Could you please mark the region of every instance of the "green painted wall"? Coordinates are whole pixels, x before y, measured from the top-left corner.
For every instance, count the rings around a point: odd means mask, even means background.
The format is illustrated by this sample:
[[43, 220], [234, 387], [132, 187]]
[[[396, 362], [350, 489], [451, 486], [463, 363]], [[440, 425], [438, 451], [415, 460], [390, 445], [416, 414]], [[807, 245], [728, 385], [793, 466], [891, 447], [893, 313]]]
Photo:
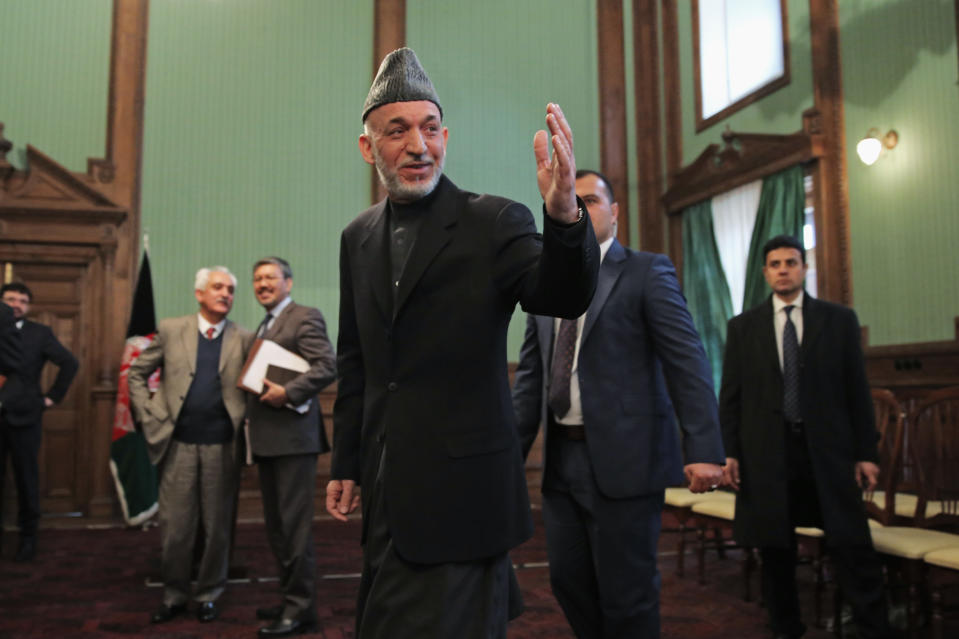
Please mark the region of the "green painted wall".
[[[486, 0], [481, 3], [452, 3], [442, 0], [414, 0], [407, 2], [407, 43], [414, 49], [434, 83], [444, 108], [444, 121], [450, 132], [447, 150], [446, 174], [463, 189], [499, 194], [526, 203], [541, 226], [542, 202], [536, 182], [532, 142], [535, 131], [545, 127], [545, 106], [549, 101], [560, 103], [573, 129], [577, 167], [599, 167], [598, 89], [596, 45], [596, 12], [593, 0]], [[511, 324], [507, 357], [517, 360], [526, 318], [518, 310]]]
[[345, 3], [338, 0], [226, 1], [156, 0], [150, 4], [143, 173], [142, 226], [149, 234], [158, 316], [187, 313], [197, 308], [192, 293], [194, 272], [201, 266], [224, 263], [240, 279], [232, 318], [249, 327], [256, 327], [263, 313], [252, 294], [250, 267], [262, 255], [277, 254], [292, 262], [295, 300], [322, 308], [335, 336], [338, 302], [338, 259], [340, 230], [369, 203], [369, 169], [357, 152], [361, 107], [369, 85], [372, 62], [372, 0]]
[[[954, 317], [959, 315], [959, 282], [955, 246], [959, 240], [959, 189], [955, 176], [959, 158], [959, 93], [954, 0], [844, 0], [840, 5], [840, 37], [845, 117], [854, 306], [863, 324], [869, 326], [871, 345], [954, 339]], [[813, 105], [808, 0], [788, 0], [792, 83], [697, 135], [694, 126], [691, 17], [689, 3], [678, 2], [682, 83], [684, 164], [692, 161], [729, 126], [735, 131], [788, 134], [801, 128], [801, 113]], [[898, 130], [901, 144], [872, 167], [865, 167], [857, 158], [854, 146], [870, 127]]]
[[[869, 326], [871, 344], [882, 344], [955, 339], [954, 318], [959, 315], [959, 260], [956, 247], [959, 242], [959, 92], [955, 5], [954, 0], [888, 1], [843, 0], [840, 7], [847, 155], [855, 305], [862, 323]], [[869, 168], [861, 163], [855, 153], [856, 142], [872, 127], [899, 132], [899, 145]]]
[[25, 169], [25, 145], [30, 144], [73, 171], [86, 171], [87, 157], [103, 157], [105, 150], [112, 0], [29, 0], [0, 0], [0, 96], [0, 121], [5, 124], [4, 137], [15, 144], [7, 159], [18, 168]]

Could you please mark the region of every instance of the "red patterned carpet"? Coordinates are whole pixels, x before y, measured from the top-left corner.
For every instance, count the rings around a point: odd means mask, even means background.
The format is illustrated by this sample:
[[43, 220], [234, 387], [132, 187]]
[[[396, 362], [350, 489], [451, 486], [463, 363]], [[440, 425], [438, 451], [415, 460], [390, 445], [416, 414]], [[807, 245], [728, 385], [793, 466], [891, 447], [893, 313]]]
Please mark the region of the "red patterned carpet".
[[[254, 608], [277, 602], [273, 563], [261, 524], [241, 524], [237, 527], [234, 565], [246, 570], [246, 578], [231, 584], [220, 600], [221, 618], [209, 624], [200, 624], [190, 615], [159, 626], [150, 625], [147, 618], [160, 602], [161, 588], [148, 584], [150, 575], [157, 575], [158, 531], [120, 528], [42, 530], [37, 561], [27, 565], [11, 561], [16, 541], [14, 532], [5, 533], [4, 557], [0, 563], [0, 638], [39, 637], [252, 637], [261, 623], [254, 618]], [[758, 639], [767, 637], [764, 611], [754, 602], [743, 602], [740, 555], [734, 552], [724, 561], [711, 552], [707, 563], [709, 583], [701, 587], [695, 580], [695, 556], [687, 557], [687, 577], [675, 577], [675, 533], [664, 533], [661, 544], [663, 638], [673, 639]], [[328, 639], [353, 638], [353, 615], [360, 556], [358, 523], [342, 524], [323, 519], [314, 523], [320, 581], [318, 589], [319, 632], [312, 636]], [[538, 512], [536, 536], [512, 554], [526, 603], [526, 612], [510, 625], [509, 639], [564, 639], [573, 637], [549, 589], [544, 536]], [[811, 626], [811, 571], [804, 566], [802, 591], [808, 595], [803, 610]], [[835, 636], [821, 629], [810, 629], [807, 639], [824, 639]]]

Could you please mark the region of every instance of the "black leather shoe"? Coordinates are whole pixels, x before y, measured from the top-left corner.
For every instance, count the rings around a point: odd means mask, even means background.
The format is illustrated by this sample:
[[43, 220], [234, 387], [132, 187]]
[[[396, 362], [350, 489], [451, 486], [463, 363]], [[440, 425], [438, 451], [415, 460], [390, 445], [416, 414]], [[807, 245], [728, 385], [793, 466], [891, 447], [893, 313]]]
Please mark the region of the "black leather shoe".
[[289, 636], [306, 633], [315, 630], [315, 625], [305, 623], [295, 619], [282, 618], [267, 626], [263, 627], [258, 630], [259, 637], [276, 637]]
[[201, 622], [210, 622], [217, 618], [218, 614], [218, 609], [213, 601], [201, 602], [197, 610], [197, 619]]
[[33, 537], [24, 537], [20, 539], [19, 547], [14, 559], [18, 562], [26, 562], [31, 561], [35, 558], [36, 552], [36, 539]]
[[281, 618], [284, 606], [280, 605], [267, 607], [261, 607], [256, 609], [256, 618], [263, 620], [276, 620]]
[[177, 604], [169, 606], [163, 603], [151, 617], [151, 623], [157, 624], [167, 622], [186, 611], [186, 604]]

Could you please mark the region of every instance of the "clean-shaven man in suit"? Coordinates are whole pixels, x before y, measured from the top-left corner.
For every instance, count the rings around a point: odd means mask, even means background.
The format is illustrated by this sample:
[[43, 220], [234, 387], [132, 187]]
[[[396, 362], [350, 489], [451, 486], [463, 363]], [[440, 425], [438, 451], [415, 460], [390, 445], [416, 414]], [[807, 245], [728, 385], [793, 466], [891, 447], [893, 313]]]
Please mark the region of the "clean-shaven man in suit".
[[[624, 248], [615, 238], [618, 207], [607, 178], [596, 171], [581, 170], [576, 173], [576, 194], [586, 203], [603, 257], [596, 293], [585, 315], [569, 320], [530, 314], [512, 394], [524, 456], [529, 452], [542, 422], [546, 425], [543, 507], [552, 589], [578, 638], [585, 638], [659, 637], [659, 578], [656, 557], [665, 487], [681, 483], [684, 473], [693, 492], [709, 491], [721, 482], [724, 457], [710, 366], [668, 257]], [[683, 436], [681, 442], [674, 415], [678, 416]]]
[[[312, 532], [317, 456], [329, 450], [317, 394], [336, 378], [335, 353], [327, 334], [324, 317], [318, 309], [295, 303], [289, 295], [294, 282], [289, 262], [277, 256], [260, 259], [253, 267], [253, 288], [258, 301], [267, 313], [257, 332], [257, 337], [272, 341], [307, 360], [310, 369], [281, 384], [264, 379], [264, 392], [258, 397], [248, 395], [248, 410], [250, 442], [259, 475], [267, 535], [277, 564], [283, 600], [278, 606], [257, 609], [257, 617], [272, 622], [259, 630], [259, 636], [283, 636], [313, 630], [316, 624], [316, 575]], [[293, 409], [307, 403], [304, 413]]]
[[[204, 544], [192, 597], [198, 603], [196, 613], [199, 622], [213, 621], [219, 613], [215, 603], [226, 585], [236, 493], [238, 489], [241, 438], [238, 431], [245, 414], [246, 397], [236, 385], [253, 335], [226, 318], [233, 304], [237, 278], [224, 266], [201, 268], [196, 275], [194, 293], [200, 309], [197, 314], [161, 320], [154, 340], [129, 367], [128, 380], [131, 404], [141, 426], [152, 462], [157, 466], [160, 480], [158, 501], [161, 532], [161, 557], [164, 588], [162, 604], [152, 616], [151, 623], [163, 623], [185, 612], [191, 596], [190, 581], [197, 530], [201, 524], [204, 531]], [[151, 398], [148, 378], [158, 369], [162, 370], [159, 388]]]
[[733, 533], [739, 545], [760, 548], [765, 603], [776, 638], [793, 639], [804, 635], [795, 580], [796, 526], [822, 527], [844, 598], [852, 607], [860, 638], [890, 637], [880, 564], [872, 546], [861, 494], [863, 488], [874, 489], [879, 475], [877, 441], [871, 398], [860, 343], [860, 329], [855, 313], [849, 308], [815, 299], [802, 290], [807, 270], [804, 248], [798, 239], [783, 235], [768, 240], [763, 251], [763, 274], [773, 293], [768, 300], [729, 321], [720, 398], [720, 414], [727, 457], [726, 481], [738, 490]]
[[375, 166], [389, 197], [361, 213], [342, 233], [340, 261], [341, 293], [338, 347], [338, 395], [334, 411], [333, 478], [327, 489], [327, 510], [342, 520], [358, 505], [358, 486], [362, 483], [364, 564], [358, 606], [358, 639], [503, 638], [507, 628], [510, 573], [507, 551], [530, 537], [532, 528], [523, 464], [510, 400], [506, 356], [507, 327], [517, 302], [529, 311], [575, 317], [586, 308], [594, 290], [599, 258], [592, 227], [574, 192], [575, 168], [571, 131], [558, 105], [548, 105], [546, 120], [552, 134], [553, 156], [549, 156], [545, 131], [534, 138], [538, 183], [546, 206], [541, 236], [527, 207], [504, 198], [462, 191], [443, 175], [447, 133], [438, 96], [412, 50], [401, 48], [384, 59], [365, 103], [359, 147], [364, 160]]
[[[36, 554], [39, 514], [39, 469], [38, 458], [42, 435], [42, 415], [44, 411], [62, 400], [78, 370], [77, 358], [58, 341], [49, 327], [26, 318], [33, 299], [31, 290], [23, 283], [9, 283], [0, 288], [0, 297], [11, 309], [21, 336], [22, 359], [19, 371], [9, 377], [0, 391], [0, 496], [3, 492], [7, 456], [11, 457], [18, 499], [19, 544], [15, 560], [20, 561], [31, 561]], [[41, 372], [48, 361], [58, 366], [58, 373], [51, 387], [44, 394], [40, 384]]]

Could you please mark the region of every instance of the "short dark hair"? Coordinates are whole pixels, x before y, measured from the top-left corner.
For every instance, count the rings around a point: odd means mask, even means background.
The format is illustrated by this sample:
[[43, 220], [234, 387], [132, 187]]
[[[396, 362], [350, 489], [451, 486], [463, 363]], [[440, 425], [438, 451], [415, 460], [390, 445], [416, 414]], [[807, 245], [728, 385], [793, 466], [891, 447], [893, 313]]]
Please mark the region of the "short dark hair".
[[31, 303], [32, 302], [33, 296], [31, 290], [24, 284], [20, 282], [12, 282], [3, 285], [0, 289], [0, 297], [8, 291], [12, 291], [26, 295]]
[[579, 179], [591, 175], [600, 179], [603, 183], [611, 204], [616, 202], [612, 186], [609, 179], [605, 175], [598, 171], [589, 169], [578, 169], [574, 178]]
[[284, 279], [292, 279], [293, 276], [291, 266], [285, 259], [275, 256], [269, 256], [259, 259], [253, 266], [253, 274], [261, 265], [272, 264], [280, 267], [283, 275]]
[[767, 256], [770, 251], [781, 248], [792, 248], [798, 250], [802, 258], [803, 265], [806, 263], [805, 249], [801, 241], [797, 238], [790, 235], [782, 234], [774, 237], [767, 241], [763, 247], [763, 264], [765, 265]]

